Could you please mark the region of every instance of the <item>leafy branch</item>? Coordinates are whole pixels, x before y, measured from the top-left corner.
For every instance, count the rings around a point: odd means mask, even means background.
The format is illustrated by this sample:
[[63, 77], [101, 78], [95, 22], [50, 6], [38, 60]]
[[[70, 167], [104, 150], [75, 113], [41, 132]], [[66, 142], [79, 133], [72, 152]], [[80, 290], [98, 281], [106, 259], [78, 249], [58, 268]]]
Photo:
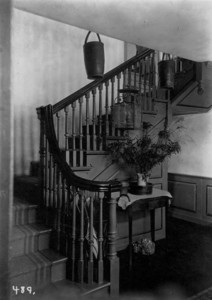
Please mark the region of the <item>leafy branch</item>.
[[164, 130], [159, 131], [156, 143], [147, 133], [141, 138], [128, 138], [124, 141], [117, 141], [109, 144], [107, 149], [111, 156], [113, 161], [122, 164], [124, 163], [130, 167], [134, 167], [137, 173], [142, 173], [146, 176], [148, 176], [152, 169], [152, 168], [161, 163], [168, 157], [172, 155], [180, 152], [181, 148], [179, 142], [171, 139], [170, 132], [167, 128], [162, 129]]

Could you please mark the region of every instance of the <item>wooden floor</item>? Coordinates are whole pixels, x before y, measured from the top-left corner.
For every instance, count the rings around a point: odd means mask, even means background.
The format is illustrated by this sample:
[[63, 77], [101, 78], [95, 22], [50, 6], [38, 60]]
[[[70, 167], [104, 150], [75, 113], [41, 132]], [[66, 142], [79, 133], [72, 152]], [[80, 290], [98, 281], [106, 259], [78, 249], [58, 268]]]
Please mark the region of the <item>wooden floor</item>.
[[[167, 240], [162, 240], [156, 243], [156, 251], [154, 255], [150, 256], [145, 256], [141, 254], [134, 254], [133, 259], [133, 274], [131, 282], [128, 270], [128, 254], [127, 250], [123, 251], [119, 253], [120, 261], [120, 298], [125, 300], [130, 299], [141, 299], [156, 300], [161, 299], [166, 300], [181, 300], [186, 299], [194, 295], [207, 288], [212, 287], [212, 226], [203, 226], [195, 224], [169, 217], [167, 223]], [[32, 299], [40, 300], [47, 299], [78, 299], [78, 292], [71, 285], [69, 281], [64, 281], [55, 285], [53, 283], [42, 292]], [[98, 296], [93, 298], [99, 299], [101, 294], [98, 294]], [[100, 298], [108, 299], [105, 295]]]
[[174, 218], [169, 217], [167, 223], [167, 240], [162, 240], [156, 243], [156, 251], [154, 255], [150, 256], [145, 256], [141, 254], [134, 254], [133, 265], [133, 273], [132, 280], [130, 283], [127, 263], [127, 255], [126, 250], [119, 254], [120, 258], [121, 273], [120, 288], [121, 295], [134, 294], [139, 295], [146, 293], [157, 296], [163, 299], [167, 294], [167, 299], [175, 299], [174, 295], [180, 299], [190, 297], [199, 292], [207, 288], [212, 286], [212, 226], [203, 226], [184, 221]]

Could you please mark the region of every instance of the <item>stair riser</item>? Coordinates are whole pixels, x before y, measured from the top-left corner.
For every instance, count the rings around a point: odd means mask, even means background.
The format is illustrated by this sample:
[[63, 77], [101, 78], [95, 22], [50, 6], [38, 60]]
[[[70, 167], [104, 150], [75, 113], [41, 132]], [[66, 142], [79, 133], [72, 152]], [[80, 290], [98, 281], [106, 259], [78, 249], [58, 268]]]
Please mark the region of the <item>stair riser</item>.
[[27, 201], [27, 202], [32, 203], [39, 203], [40, 195], [40, 191], [38, 178], [36, 177], [27, 178], [23, 177], [24, 178], [15, 178], [14, 183], [14, 194], [15, 196]]
[[50, 234], [48, 231], [47, 233], [43, 233], [39, 235], [24, 236], [26, 237], [19, 239], [18, 239], [11, 241], [10, 246], [10, 253], [11, 257], [14, 257], [26, 254], [33, 252], [40, 251], [48, 248], [49, 246]]
[[28, 208], [14, 208], [13, 213], [13, 225], [23, 225], [32, 224], [36, 222], [37, 210], [35, 207], [31, 208], [30, 207]]
[[12, 278], [11, 279], [11, 286], [16, 286], [20, 288], [22, 286], [28, 287], [31, 286], [34, 291], [38, 286], [40, 288], [51, 282], [51, 270], [50, 265], [49, 267], [43, 268], [37, 269], [39, 270], [29, 272], [24, 274], [21, 274]]
[[40, 288], [51, 282], [53, 282], [63, 280], [66, 278], [66, 264], [65, 262], [61, 262], [54, 265], [48, 266], [42, 268], [38, 268], [34, 271], [29, 272], [24, 274], [20, 274], [14, 277], [11, 277], [11, 286], [19, 286], [17, 287], [24, 286], [31, 286], [34, 290], [39, 287]]

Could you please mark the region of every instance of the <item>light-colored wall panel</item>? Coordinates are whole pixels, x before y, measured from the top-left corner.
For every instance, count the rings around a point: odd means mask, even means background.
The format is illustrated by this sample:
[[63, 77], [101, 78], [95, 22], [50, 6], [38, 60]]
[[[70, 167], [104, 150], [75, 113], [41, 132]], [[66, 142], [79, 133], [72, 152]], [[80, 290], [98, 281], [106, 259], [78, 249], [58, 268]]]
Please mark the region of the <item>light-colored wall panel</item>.
[[[13, 8], [12, 29], [12, 86], [11, 93], [14, 110], [14, 144], [15, 174], [28, 174], [31, 161], [39, 160], [39, 124], [36, 113], [36, 107], [44, 105], [56, 103], [90, 82], [87, 78], [84, 64], [83, 47], [87, 31], [65, 24], [19, 10]], [[115, 67], [124, 61], [124, 42], [109, 38], [105, 36], [101, 36], [102, 41], [105, 49], [105, 73]], [[88, 40], [94, 40], [96, 37], [92, 34]]]
[[[183, 124], [184, 128], [180, 135], [180, 141], [182, 150], [179, 154], [172, 156], [169, 162], [169, 171], [170, 173], [200, 176], [208, 177], [212, 177], [212, 158], [211, 154], [212, 150], [212, 136], [211, 132], [212, 124], [212, 109], [209, 112], [201, 114], [187, 115], [183, 116], [184, 120]], [[182, 116], [176, 117], [173, 120], [182, 119]]]

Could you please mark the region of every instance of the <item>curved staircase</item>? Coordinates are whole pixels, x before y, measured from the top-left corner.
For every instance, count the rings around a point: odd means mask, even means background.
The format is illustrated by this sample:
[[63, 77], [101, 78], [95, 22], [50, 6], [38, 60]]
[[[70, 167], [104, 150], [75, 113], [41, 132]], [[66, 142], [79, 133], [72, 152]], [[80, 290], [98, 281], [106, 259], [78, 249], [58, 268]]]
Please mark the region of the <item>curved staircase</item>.
[[[14, 223], [11, 244], [11, 281], [13, 286], [28, 285], [36, 289], [51, 283], [61, 282], [65, 279], [81, 290], [80, 294], [96, 293], [103, 290], [117, 296], [119, 289], [119, 260], [116, 252], [127, 245], [126, 231], [122, 239], [123, 229], [123, 215], [120, 219], [116, 209], [116, 201], [113, 197], [113, 192], [121, 190], [122, 186], [121, 181], [129, 178], [130, 174], [112, 163], [106, 151], [107, 144], [115, 140], [124, 140], [128, 134], [133, 135], [142, 134], [143, 122], [150, 122], [153, 126], [151, 130], [153, 134], [162, 128], [165, 120], [171, 122], [172, 108], [177, 101], [178, 97], [199, 79], [196, 72], [196, 63], [183, 61], [176, 74], [177, 80], [176, 89], [172, 92], [158, 88], [157, 67], [157, 54], [151, 50], [146, 50], [107, 73], [104, 78], [90, 83], [78, 91], [52, 106], [41, 107], [37, 109], [40, 125], [40, 159], [39, 166], [35, 161], [31, 165], [31, 177], [15, 177]], [[118, 127], [112, 113], [114, 106], [119, 102], [121, 89], [137, 90], [138, 94], [139, 108], [139, 121], [132, 129]], [[154, 169], [151, 180], [155, 187], [167, 189], [167, 170], [165, 164]], [[163, 211], [158, 214], [159, 219], [157, 233], [159, 238], [164, 235], [163, 220]], [[151, 230], [147, 228], [146, 234]]]

